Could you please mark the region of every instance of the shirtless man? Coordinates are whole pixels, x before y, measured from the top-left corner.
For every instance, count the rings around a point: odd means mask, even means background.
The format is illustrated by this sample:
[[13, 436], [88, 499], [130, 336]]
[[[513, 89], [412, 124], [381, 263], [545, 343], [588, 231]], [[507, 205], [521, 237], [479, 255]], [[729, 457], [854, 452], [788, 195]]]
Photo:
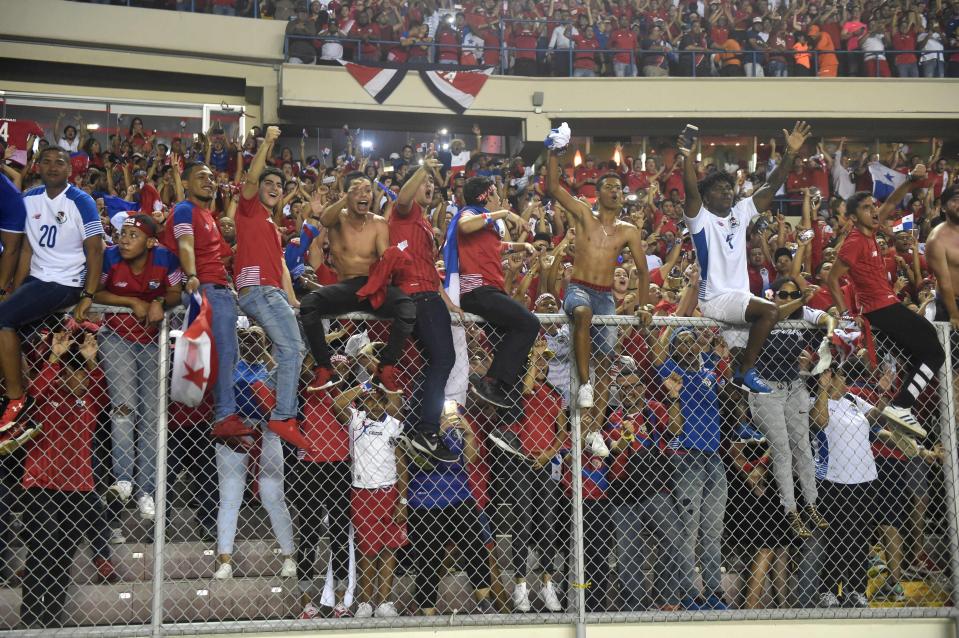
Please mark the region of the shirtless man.
[[[959, 293], [959, 187], [953, 186], [943, 191], [941, 198], [941, 206], [946, 221], [935, 227], [930, 234], [926, 243], [926, 255], [929, 265], [935, 276], [937, 284], [936, 313], [935, 321], [949, 321], [953, 330], [959, 330], [959, 305], [956, 300]], [[954, 357], [953, 365], [957, 364]]]
[[[573, 348], [580, 385], [576, 401], [580, 408], [591, 408], [594, 404], [593, 388], [590, 381], [591, 336], [598, 355], [606, 359], [605, 364], [596, 367], [606, 373], [597, 375], [597, 387], [600, 400], [600, 421], [605, 412], [608, 384], [607, 375], [611, 369], [617, 340], [615, 325], [591, 326], [593, 314], [615, 315], [615, 304], [611, 290], [617, 261], [624, 247], [628, 246], [633, 255], [644, 255], [640, 231], [633, 225], [618, 219], [625, 202], [621, 179], [615, 172], [602, 175], [596, 182], [598, 210], [598, 216], [594, 215], [589, 205], [568, 193], [559, 183], [558, 151], [550, 149], [547, 176], [547, 192], [566, 209], [575, 229], [576, 241], [576, 253], [571, 281], [565, 292], [564, 310], [573, 320]], [[636, 261], [637, 289], [640, 305], [646, 305], [649, 289], [649, 273], [644, 258]]]
[[339, 278], [338, 284], [325, 286], [305, 296], [302, 301], [300, 320], [316, 366], [312, 387], [324, 388], [339, 383], [331, 364], [332, 351], [327, 344], [322, 318], [358, 311], [362, 311], [393, 319], [389, 340], [380, 355], [380, 362], [375, 378], [377, 385], [389, 392], [398, 392], [395, 367], [415, 323], [416, 309], [414, 302], [397, 287], [388, 286], [385, 301], [375, 311], [368, 300], [359, 300], [356, 294], [367, 282], [371, 266], [381, 258], [389, 246], [389, 229], [386, 219], [371, 212], [373, 193], [373, 182], [364, 173], [354, 172], [346, 175], [347, 192], [341, 199], [323, 208], [321, 195], [317, 193], [311, 202], [311, 209], [329, 233], [330, 256]]

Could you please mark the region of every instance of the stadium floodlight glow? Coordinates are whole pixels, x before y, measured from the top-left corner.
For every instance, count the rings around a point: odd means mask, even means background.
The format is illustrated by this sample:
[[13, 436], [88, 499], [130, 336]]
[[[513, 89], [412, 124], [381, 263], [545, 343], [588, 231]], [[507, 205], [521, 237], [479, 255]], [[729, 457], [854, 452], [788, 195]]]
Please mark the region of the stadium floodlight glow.
[[361, 142], [361, 148], [364, 150], [368, 150], [372, 149], [373, 145], [372, 141], [368, 140], [364, 140], [362, 141]]
[[418, 162], [418, 164], [422, 166], [424, 162], [423, 159], [419, 159]]
[[440, 136], [441, 135], [445, 135], [444, 136], [448, 134], [448, 129], [444, 128], [439, 131]]
[[444, 151], [445, 150], [449, 150], [449, 144], [447, 143], [443, 143], [442, 147]]
[[86, 129], [91, 131], [95, 131], [99, 129], [100, 127], [101, 126], [97, 123], [90, 123], [86, 125]]

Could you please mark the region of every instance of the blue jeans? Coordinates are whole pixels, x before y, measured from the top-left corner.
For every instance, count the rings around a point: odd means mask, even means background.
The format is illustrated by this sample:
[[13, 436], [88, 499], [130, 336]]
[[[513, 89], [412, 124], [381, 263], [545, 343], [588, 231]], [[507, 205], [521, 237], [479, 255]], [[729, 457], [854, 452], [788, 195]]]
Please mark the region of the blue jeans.
[[574, 68], [573, 71], [573, 77], [595, 77], [596, 73], [592, 69], [588, 69]]
[[0, 304], [0, 329], [17, 329], [25, 325], [44, 318], [79, 301], [82, 287], [73, 287], [51, 282], [46, 282], [29, 275], [21, 285]]
[[897, 63], [896, 66], [898, 71], [899, 77], [906, 78], [919, 78], [919, 70], [916, 63]]
[[691, 450], [683, 454], [677, 454], [671, 457], [675, 499], [678, 504], [680, 522], [683, 528], [684, 558], [691, 561], [698, 558], [703, 581], [703, 597], [715, 594], [722, 595], [721, 578], [723, 522], [727, 497], [727, 483], [724, 464], [720, 454]]
[[416, 305], [416, 319], [413, 330], [413, 335], [426, 361], [425, 370], [418, 380], [419, 385], [413, 395], [409, 410], [416, 429], [425, 432], [438, 432], [440, 419], [444, 401], [446, 384], [453, 367], [455, 359], [450, 314], [440, 295], [433, 292], [413, 294], [413, 300]]
[[239, 297], [239, 305], [243, 312], [261, 326], [272, 343], [275, 362], [276, 388], [276, 406], [271, 416], [271, 420], [284, 420], [296, 418], [298, 411], [298, 385], [305, 348], [301, 338], [298, 323], [285, 291], [272, 286], [252, 286], [243, 288]]
[[[238, 362], [237, 319], [237, 305], [234, 292], [227, 287], [211, 284], [201, 284], [200, 289], [205, 294], [211, 306], [213, 339], [217, 357], [217, 378], [213, 389], [214, 395], [214, 422], [236, 413], [236, 399], [234, 391], [233, 374]], [[184, 300], [186, 306], [189, 300]]]
[[[618, 574], [620, 585], [621, 611], [642, 611], [659, 604], [679, 604], [685, 597], [693, 595], [693, 566], [691, 560], [686, 560], [686, 550], [677, 514], [677, 505], [671, 494], [663, 491], [644, 497], [639, 497], [636, 504], [617, 506], [613, 514], [616, 529]], [[652, 595], [647, 593], [644, 565], [650, 555], [657, 556], [654, 571]], [[659, 552], [653, 552], [655, 542], [659, 544]]]
[[934, 77], [941, 78], [945, 76], [945, 70], [944, 61], [935, 59], [922, 62], [922, 75], [927, 78]]
[[619, 62], [614, 60], [613, 63], [614, 73], [616, 77], [635, 77], [637, 73], [635, 64], [631, 62]]
[[[266, 510], [281, 551], [284, 555], [292, 556], [294, 551], [293, 526], [284, 496], [284, 464], [282, 444], [278, 435], [264, 428], [260, 443], [259, 470], [258, 481], [261, 503]], [[238, 452], [225, 445], [217, 443], [215, 447], [220, 499], [217, 517], [217, 554], [233, 554], [239, 512], [246, 486], [248, 469], [248, 453]], [[248, 426], [256, 428], [256, 422], [244, 421]]]
[[783, 60], [775, 59], [770, 59], [767, 65], [769, 76], [774, 77], [788, 77], [788, 66]]
[[157, 448], [158, 360], [159, 352], [157, 343], [143, 344], [126, 340], [106, 327], [98, 333], [100, 363], [106, 378], [111, 405], [111, 442], [114, 481], [130, 481], [138, 488], [136, 494], [154, 495], [156, 480]]
[[[567, 287], [563, 304], [563, 310], [569, 317], [573, 319], [575, 308], [582, 306], [590, 307], [594, 316], [601, 315], [615, 315], [615, 302], [611, 292], [598, 290], [583, 284], [571, 282]], [[593, 355], [614, 356], [617, 338], [617, 329], [615, 325], [594, 325], [590, 326]]]

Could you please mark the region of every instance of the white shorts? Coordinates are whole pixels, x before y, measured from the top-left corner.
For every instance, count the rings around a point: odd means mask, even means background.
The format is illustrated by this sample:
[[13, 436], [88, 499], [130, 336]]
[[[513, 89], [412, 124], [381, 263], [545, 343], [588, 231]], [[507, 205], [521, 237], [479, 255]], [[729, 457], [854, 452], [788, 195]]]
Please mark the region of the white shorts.
[[753, 295], [748, 291], [731, 290], [713, 296], [708, 300], [699, 300], [699, 308], [705, 317], [728, 324], [741, 326], [746, 324], [745, 314], [748, 304], [753, 300]]

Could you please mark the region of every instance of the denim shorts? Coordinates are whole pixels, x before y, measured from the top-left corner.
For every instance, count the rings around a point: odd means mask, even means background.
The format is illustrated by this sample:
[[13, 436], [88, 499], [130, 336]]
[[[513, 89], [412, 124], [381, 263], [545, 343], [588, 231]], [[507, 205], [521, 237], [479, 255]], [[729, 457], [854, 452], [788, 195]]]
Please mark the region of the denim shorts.
[[82, 287], [71, 287], [52, 282], [45, 282], [29, 275], [21, 285], [0, 304], [0, 329], [17, 329], [23, 326], [43, 319], [60, 310], [76, 304], [79, 300]]
[[[580, 283], [572, 282], [566, 288], [563, 304], [563, 310], [572, 319], [575, 308], [583, 306], [590, 307], [594, 315], [615, 315], [615, 302], [611, 291], [603, 291]], [[591, 330], [591, 337], [593, 354], [611, 356], [615, 354], [617, 339], [617, 327], [613, 325], [592, 325]]]

